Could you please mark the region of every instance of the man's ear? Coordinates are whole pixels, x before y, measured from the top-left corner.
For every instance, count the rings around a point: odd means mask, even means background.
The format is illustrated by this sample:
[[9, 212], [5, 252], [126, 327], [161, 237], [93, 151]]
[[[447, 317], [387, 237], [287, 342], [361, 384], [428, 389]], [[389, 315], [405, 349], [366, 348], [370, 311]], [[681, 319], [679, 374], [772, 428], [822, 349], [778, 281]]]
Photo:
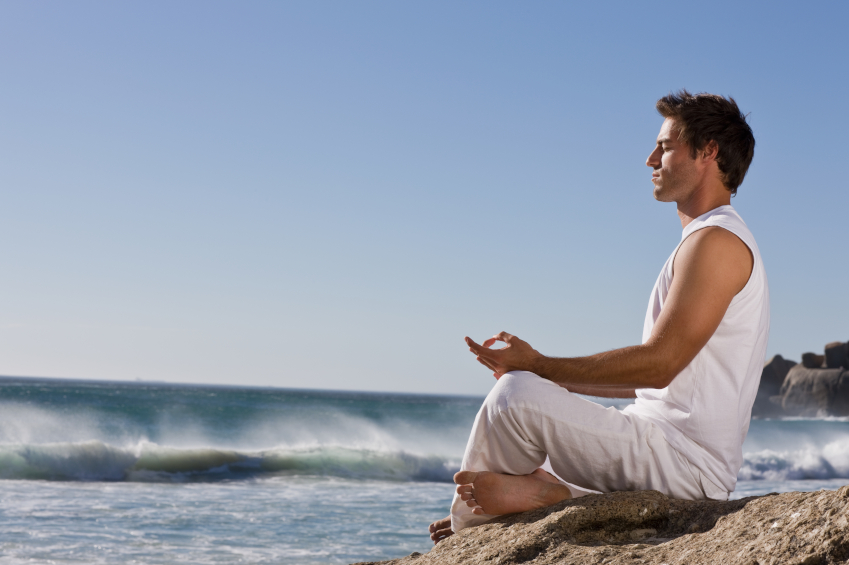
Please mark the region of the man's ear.
[[718, 143], [714, 140], [712, 140], [707, 143], [702, 151], [702, 158], [706, 161], [711, 160], [716, 161], [718, 154]]

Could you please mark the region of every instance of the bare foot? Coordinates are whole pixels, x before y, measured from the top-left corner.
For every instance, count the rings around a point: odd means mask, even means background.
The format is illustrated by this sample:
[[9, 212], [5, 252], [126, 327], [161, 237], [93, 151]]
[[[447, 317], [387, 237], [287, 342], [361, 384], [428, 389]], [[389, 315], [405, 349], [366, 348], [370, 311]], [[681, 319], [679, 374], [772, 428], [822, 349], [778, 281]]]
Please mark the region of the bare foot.
[[484, 471], [483, 472], [461, 471], [454, 476], [454, 480], [458, 485], [457, 492], [475, 514], [499, 515], [526, 511], [551, 505], [564, 500], [572, 498], [570, 490], [550, 474], [539, 468], [531, 474], [518, 476]]
[[560, 482], [555, 476], [541, 468], [534, 470], [534, 472], [530, 474], [533, 475], [542, 480], [555, 484], [560, 484]]
[[454, 533], [451, 527], [451, 516], [446, 517], [446, 518], [436, 521], [429, 526], [430, 537], [433, 541], [436, 544]]

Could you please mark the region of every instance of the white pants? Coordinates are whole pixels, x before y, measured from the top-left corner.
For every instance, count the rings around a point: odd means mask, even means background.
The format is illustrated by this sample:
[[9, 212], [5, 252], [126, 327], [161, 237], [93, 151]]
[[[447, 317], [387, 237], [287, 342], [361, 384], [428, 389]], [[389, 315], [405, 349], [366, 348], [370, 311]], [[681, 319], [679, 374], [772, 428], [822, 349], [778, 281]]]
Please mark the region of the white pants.
[[[588, 401], [533, 373], [515, 371], [502, 376], [487, 397], [476, 418], [461, 466], [462, 470], [495, 472], [513, 475], [528, 475], [549, 461], [554, 473], [569, 487], [575, 497], [597, 491], [657, 490], [674, 498], [694, 500], [708, 498], [702, 483], [708, 480], [667, 442], [659, 428], [649, 421]], [[454, 531], [479, 524], [495, 517], [490, 515], [475, 515], [456, 493], [451, 508], [452, 527]], [[715, 495], [715, 486], [711, 484], [707, 488]]]

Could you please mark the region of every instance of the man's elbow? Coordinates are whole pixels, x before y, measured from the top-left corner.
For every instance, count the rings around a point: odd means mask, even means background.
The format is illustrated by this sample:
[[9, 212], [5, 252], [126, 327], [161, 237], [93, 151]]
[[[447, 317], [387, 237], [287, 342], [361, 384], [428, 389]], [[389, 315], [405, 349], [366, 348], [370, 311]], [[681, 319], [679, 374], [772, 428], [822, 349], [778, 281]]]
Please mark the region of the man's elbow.
[[654, 388], [667, 388], [679, 374], [688, 366], [692, 359], [679, 358], [665, 363], [661, 370], [656, 375], [656, 386]]
[[673, 346], [667, 343], [663, 343], [656, 340], [652, 340], [644, 345], [649, 353], [647, 370], [644, 377], [643, 388], [663, 389], [670, 385], [673, 381], [689, 364], [695, 355], [688, 355], [689, 347], [682, 347], [680, 343]]
[[652, 388], [661, 389], [665, 388], [670, 385], [676, 376], [677, 376], [678, 372], [668, 372], [657, 376], [655, 384]]
[[636, 388], [640, 389], [644, 388], [649, 389], [662, 389], [667, 387], [674, 379], [674, 377], [670, 378], [656, 372], [651, 375], [647, 376]]
[[675, 362], [659, 363], [654, 368], [646, 377], [643, 388], [662, 389], [670, 385], [680, 372], [685, 368], [688, 363]]

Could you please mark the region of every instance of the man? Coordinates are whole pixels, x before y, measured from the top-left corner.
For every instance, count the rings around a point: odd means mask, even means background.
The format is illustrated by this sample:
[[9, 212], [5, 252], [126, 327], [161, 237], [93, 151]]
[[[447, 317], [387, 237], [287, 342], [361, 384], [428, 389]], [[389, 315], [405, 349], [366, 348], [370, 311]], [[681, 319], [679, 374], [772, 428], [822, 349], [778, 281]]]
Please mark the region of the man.
[[[655, 106], [665, 119], [647, 165], [653, 169], [654, 197], [661, 202], [675, 202], [683, 230], [682, 239], [662, 269], [650, 298], [642, 344], [579, 358], [556, 358], [542, 355], [522, 340], [503, 331], [479, 345], [466, 337], [470, 350], [498, 379], [475, 420], [460, 471], [454, 477], [458, 485], [449, 517], [431, 524], [431, 537], [435, 543], [459, 530], [503, 514], [530, 510], [595, 491], [654, 489], [676, 498], [725, 500], [734, 487], [768, 340], [769, 312], [767, 279], [755, 239], [729, 202], [744, 177], [754, 153], [754, 136], [734, 100], [711, 94], [692, 95], [683, 91], [661, 98]], [[635, 403], [620, 411], [585, 400], [574, 393], [613, 398], [637, 397]], [[506, 344], [502, 349], [491, 349], [497, 340]]]

